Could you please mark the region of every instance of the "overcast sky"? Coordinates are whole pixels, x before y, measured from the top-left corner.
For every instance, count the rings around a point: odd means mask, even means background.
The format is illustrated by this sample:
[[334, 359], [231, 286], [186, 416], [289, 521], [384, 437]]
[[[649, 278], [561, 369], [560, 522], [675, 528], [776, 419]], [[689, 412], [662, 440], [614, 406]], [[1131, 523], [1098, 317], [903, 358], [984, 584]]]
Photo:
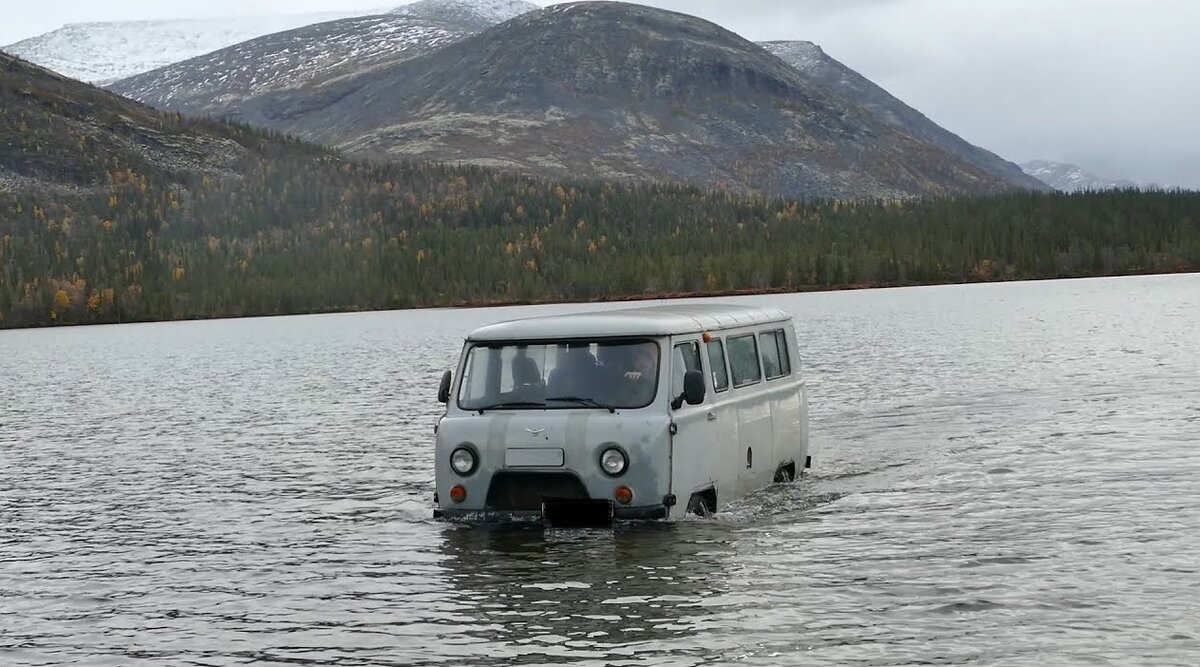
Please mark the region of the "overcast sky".
[[[647, 4], [690, 13], [715, 21], [751, 39], [804, 39], [818, 43], [828, 52], [963, 138], [1017, 161], [1041, 158], [1078, 163], [1102, 176], [1200, 188], [1200, 87], [1196, 70], [1200, 63], [1200, 0], [643, 0]], [[195, 0], [186, 4], [157, 0], [1, 0], [0, 45], [52, 30], [67, 22], [161, 18], [237, 16], [385, 7], [403, 0]], [[548, 0], [533, 0], [540, 5], [555, 4]]]

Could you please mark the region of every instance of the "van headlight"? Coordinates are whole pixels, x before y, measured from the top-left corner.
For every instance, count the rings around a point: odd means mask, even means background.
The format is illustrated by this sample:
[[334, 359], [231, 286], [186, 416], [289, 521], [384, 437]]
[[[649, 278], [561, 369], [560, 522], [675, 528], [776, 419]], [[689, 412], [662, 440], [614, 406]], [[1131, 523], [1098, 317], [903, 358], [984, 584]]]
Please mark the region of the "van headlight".
[[600, 460], [600, 467], [607, 475], [615, 477], [623, 474], [626, 470], [628, 466], [628, 461], [624, 452], [616, 448], [608, 448], [601, 453]]
[[475, 469], [477, 465], [477, 458], [474, 452], [470, 449], [466, 447], [459, 447], [452, 452], [450, 459], [451, 466], [455, 472], [462, 476], [470, 475]]

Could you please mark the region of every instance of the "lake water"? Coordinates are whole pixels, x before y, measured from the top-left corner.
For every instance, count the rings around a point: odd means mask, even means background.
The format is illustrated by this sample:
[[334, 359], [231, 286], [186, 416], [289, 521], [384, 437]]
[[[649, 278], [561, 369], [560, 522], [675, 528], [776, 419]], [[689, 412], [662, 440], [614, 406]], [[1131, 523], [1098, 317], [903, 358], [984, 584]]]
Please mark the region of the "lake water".
[[814, 471], [796, 484], [772, 487], [714, 519], [596, 531], [464, 528], [431, 521], [432, 439], [439, 374], [454, 362], [464, 333], [480, 324], [564, 307], [403, 312], [0, 332], [0, 665], [429, 665], [986, 664], [1193, 665], [1200, 662], [1200, 275], [753, 297], [797, 314], [812, 401]]

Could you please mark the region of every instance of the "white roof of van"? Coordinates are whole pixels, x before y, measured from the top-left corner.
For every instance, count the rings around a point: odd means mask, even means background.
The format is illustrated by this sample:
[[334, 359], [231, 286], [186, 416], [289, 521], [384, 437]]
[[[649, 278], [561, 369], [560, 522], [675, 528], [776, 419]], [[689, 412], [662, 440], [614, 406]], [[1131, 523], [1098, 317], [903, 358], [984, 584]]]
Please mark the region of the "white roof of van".
[[574, 313], [535, 317], [504, 322], [483, 327], [472, 332], [467, 339], [473, 341], [536, 340], [571, 338], [638, 336], [660, 336], [701, 332], [743, 326], [749, 326], [790, 320], [792, 316], [782, 310], [725, 304], [683, 304]]

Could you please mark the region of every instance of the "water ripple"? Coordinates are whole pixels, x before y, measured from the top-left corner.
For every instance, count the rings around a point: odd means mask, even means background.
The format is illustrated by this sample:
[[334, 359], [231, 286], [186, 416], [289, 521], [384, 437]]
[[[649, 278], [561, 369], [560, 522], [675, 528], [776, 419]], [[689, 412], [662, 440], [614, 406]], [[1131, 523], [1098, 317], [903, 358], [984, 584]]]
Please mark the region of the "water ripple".
[[453, 364], [463, 333], [481, 324], [531, 312], [556, 312], [574, 307], [384, 313], [0, 333], [0, 665], [402, 665], [1017, 664], [1193, 665], [1200, 654], [1200, 497], [1195, 493], [1200, 437], [1200, 278], [1176, 276], [755, 297], [798, 314], [804, 367], [812, 388], [816, 468], [795, 484], [772, 486], [713, 518], [597, 531], [445, 525], [430, 520], [433, 396], [441, 369]]

